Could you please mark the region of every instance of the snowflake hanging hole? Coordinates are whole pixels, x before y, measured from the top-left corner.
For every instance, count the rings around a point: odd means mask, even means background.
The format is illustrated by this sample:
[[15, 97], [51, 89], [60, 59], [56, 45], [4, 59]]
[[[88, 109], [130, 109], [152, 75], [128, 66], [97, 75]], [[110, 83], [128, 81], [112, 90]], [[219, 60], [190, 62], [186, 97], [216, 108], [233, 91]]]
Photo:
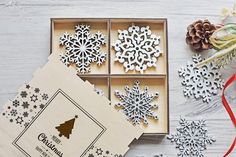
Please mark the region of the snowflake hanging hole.
[[202, 99], [203, 102], [209, 102], [212, 100], [212, 96], [217, 94], [219, 89], [220, 90], [223, 88], [224, 82], [221, 78], [221, 75], [219, 71], [219, 68], [211, 63], [208, 63], [208, 64], [201, 67], [197, 67], [197, 64], [201, 62], [203, 59], [200, 54], [197, 54], [192, 57], [193, 62], [187, 62], [187, 63], [186, 67], [181, 67], [178, 72], [179, 72], [179, 76], [183, 79], [182, 81], [182, 85], [186, 88], [183, 90], [184, 96], [189, 97], [193, 97], [198, 100], [198, 99]]
[[115, 90], [114, 94], [121, 102], [116, 103], [115, 106], [121, 109], [125, 115], [126, 115], [128, 120], [130, 121], [135, 125], [137, 125], [141, 123], [142, 122], [146, 125], [148, 125], [148, 117], [153, 119], [158, 120], [158, 116], [156, 114], [153, 110], [158, 109], [158, 105], [156, 104], [152, 104], [152, 100], [153, 101], [159, 97], [159, 94], [156, 94], [159, 92], [157, 92], [154, 94], [148, 94], [148, 87], [145, 87], [143, 91], [140, 88], [140, 82], [136, 80], [132, 88], [130, 88], [127, 86], [124, 87], [126, 93], [124, 94], [120, 92], [117, 90]]
[[125, 72], [132, 71], [134, 70], [139, 72], [142, 73], [148, 68], [152, 67], [156, 67], [157, 58], [161, 55], [160, 46], [159, 47], [160, 41], [160, 36], [157, 36], [153, 34], [152, 33], [149, 27], [150, 26], [143, 27], [135, 26], [134, 24], [131, 26], [126, 30], [118, 30], [118, 39], [113, 45], [113, 47], [115, 51], [115, 61], [122, 63], [125, 69]]
[[61, 60], [65, 65], [69, 66], [74, 65], [79, 73], [88, 73], [91, 71], [91, 67], [90, 69], [91, 64], [95, 62], [99, 66], [103, 64], [105, 62], [107, 55], [106, 53], [100, 51], [101, 46], [105, 45], [105, 36], [100, 32], [95, 33], [94, 35], [90, 34], [90, 26], [88, 25], [77, 25], [75, 28], [75, 35], [70, 35], [70, 34], [66, 32], [60, 37], [59, 42], [60, 40], [60, 45], [65, 47], [65, 53], [61, 53]]
[[158, 104], [153, 104], [153, 108], [158, 108], [159, 107]]

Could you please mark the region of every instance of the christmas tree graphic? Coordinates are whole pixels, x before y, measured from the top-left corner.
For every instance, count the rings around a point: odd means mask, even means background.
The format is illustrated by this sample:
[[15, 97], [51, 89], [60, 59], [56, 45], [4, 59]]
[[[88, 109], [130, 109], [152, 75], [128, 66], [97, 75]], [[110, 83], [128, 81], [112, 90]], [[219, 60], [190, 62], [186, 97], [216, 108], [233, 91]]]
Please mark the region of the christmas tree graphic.
[[72, 134], [72, 130], [74, 126], [75, 119], [78, 118], [77, 114], [74, 118], [67, 121], [66, 121], [55, 128], [59, 131], [59, 136], [61, 137], [62, 135], [66, 137], [68, 140], [70, 137], [71, 132]]

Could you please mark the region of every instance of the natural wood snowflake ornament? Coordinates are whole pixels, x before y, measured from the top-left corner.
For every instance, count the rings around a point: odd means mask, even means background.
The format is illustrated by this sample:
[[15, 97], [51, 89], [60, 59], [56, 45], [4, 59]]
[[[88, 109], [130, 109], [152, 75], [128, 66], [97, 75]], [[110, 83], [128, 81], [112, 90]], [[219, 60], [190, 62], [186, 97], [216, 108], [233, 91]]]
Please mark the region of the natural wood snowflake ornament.
[[90, 72], [90, 66], [92, 62], [96, 62], [98, 66], [105, 62], [106, 58], [106, 53], [100, 52], [101, 45], [105, 45], [105, 36], [100, 32], [98, 32], [94, 35], [90, 34], [90, 26], [86, 25], [77, 25], [75, 31], [75, 35], [71, 35], [66, 32], [64, 35], [60, 37], [60, 45], [65, 46], [65, 53], [61, 53], [61, 58], [62, 62], [66, 64], [67, 66], [74, 65], [75, 65], [78, 71], [78, 73], [82, 73], [82, 74]]
[[133, 88], [131, 90], [127, 85], [125, 88], [126, 94], [122, 94], [122, 93], [116, 90], [115, 92], [115, 96], [119, 98], [122, 101], [116, 104], [117, 107], [121, 107], [128, 120], [132, 121], [134, 125], [139, 124], [142, 120], [146, 125], [148, 124], [148, 120], [147, 117], [149, 117], [153, 118], [157, 120], [158, 118], [157, 114], [153, 111], [151, 110], [159, 108], [157, 104], [151, 104], [151, 102], [159, 97], [159, 93], [157, 92], [154, 94], [149, 94], [148, 91], [148, 87], [145, 87], [144, 91], [141, 91], [140, 87], [139, 86], [140, 81], [135, 81], [134, 84]]
[[115, 53], [116, 51], [116, 56], [115, 61], [122, 63], [125, 69], [125, 72], [128, 72], [130, 70], [134, 70], [138, 71], [142, 73], [149, 67], [156, 67], [157, 58], [161, 55], [159, 43], [160, 43], [160, 36], [157, 36], [153, 34], [152, 33], [149, 27], [150, 26], [142, 27], [141, 27], [133, 25], [133, 26], [129, 27], [128, 30], [118, 30], [118, 39], [114, 45]]

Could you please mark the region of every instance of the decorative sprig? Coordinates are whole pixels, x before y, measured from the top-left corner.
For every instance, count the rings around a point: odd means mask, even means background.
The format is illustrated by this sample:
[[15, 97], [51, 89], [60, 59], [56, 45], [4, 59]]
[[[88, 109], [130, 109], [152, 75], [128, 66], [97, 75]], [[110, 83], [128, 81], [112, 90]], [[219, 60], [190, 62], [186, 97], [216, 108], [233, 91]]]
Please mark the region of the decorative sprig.
[[217, 51], [210, 57], [207, 59], [198, 64], [198, 66], [201, 66], [206, 64], [210, 62], [214, 62], [219, 68], [223, 67], [231, 62], [236, 56], [236, 24], [228, 24], [215, 31], [211, 37], [210, 36], [210, 41], [211, 43]]

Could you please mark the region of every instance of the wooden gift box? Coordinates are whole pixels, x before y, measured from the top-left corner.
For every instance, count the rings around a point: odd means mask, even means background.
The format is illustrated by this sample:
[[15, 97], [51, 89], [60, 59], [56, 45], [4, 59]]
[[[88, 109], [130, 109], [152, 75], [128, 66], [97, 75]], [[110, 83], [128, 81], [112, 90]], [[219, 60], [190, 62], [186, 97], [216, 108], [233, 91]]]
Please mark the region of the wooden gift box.
[[[144, 86], [149, 86], [149, 92], [152, 93], [158, 91], [160, 94], [159, 98], [152, 102], [159, 104], [159, 108], [156, 111], [159, 117], [159, 120], [153, 120], [149, 117], [149, 123], [148, 127], [143, 124], [139, 125], [144, 129], [145, 135], [164, 135], [169, 133], [169, 98], [168, 75], [168, 52], [167, 19], [154, 18], [150, 19], [138, 18], [78, 18], [51, 18], [51, 53], [61, 53], [65, 52], [65, 48], [59, 44], [59, 39], [61, 35], [66, 32], [71, 33], [69, 34], [74, 35], [75, 31], [75, 26], [79, 24], [83, 24], [90, 25], [90, 33], [94, 34], [98, 31], [102, 32], [105, 36], [106, 41], [106, 45], [101, 47], [101, 51], [107, 53], [107, 59], [105, 63], [98, 67], [96, 64], [97, 63], [91, 64], [91, 72], [86, 74], [77, 74], [84, 80], [88, 80], [98, 88], [103, 90], [105, 96], [110, 100], [112, 105], [119, 101], [114, 94], [114, 90], [118, 90], [124, 93], [124, 87], [127, 85], [132, 88], [134, 80], [140, 80], [140, 85], [143, 91]], [[158, 59], [156, 68], [148, 68], [142, 75], [140, 72], [132, 71], [128, 71], [126, 74], [124, 70], [123, 64], [114, 61], [115, 52], [112, 46], [118, 38], [118, 30], [124, 30], [133, 25], [133, 24], [139, 26], [149, 26], [152, 33], [161, 37], [160, 42], [160, 46], [162, 54]]]

